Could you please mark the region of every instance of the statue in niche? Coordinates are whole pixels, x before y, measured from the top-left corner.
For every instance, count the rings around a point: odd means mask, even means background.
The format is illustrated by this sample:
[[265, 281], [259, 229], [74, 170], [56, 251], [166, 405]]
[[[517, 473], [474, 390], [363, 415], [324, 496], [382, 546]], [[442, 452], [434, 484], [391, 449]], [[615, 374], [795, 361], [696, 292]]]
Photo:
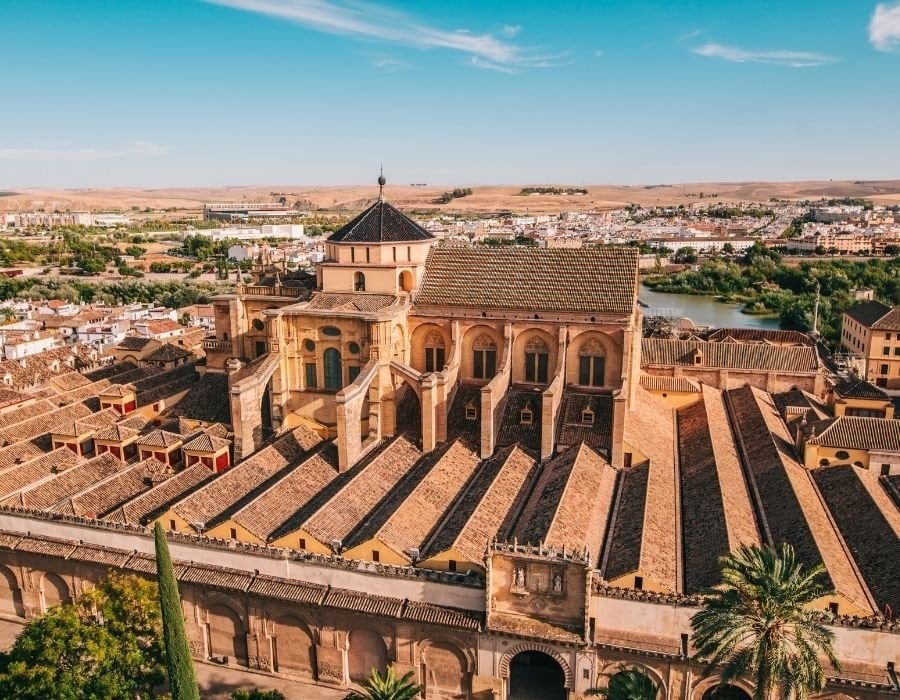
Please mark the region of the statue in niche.
[[515, 570], [515, 574], [514, 583], [515, 587], [521, 589], [525, 588], [525, 572], [524, 567], [518, 566]]
[[556, 594], [562, 594], [562, 577], [559, 571], [554, 572], [552, 580], [552, 592]]

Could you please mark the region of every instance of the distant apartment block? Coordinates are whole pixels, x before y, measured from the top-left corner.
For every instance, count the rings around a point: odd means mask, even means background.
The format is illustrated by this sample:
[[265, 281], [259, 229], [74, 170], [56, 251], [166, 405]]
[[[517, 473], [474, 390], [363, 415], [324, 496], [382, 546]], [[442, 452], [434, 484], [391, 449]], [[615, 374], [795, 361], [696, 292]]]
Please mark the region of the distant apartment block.
[[210, 203], [204, 204], [203, 213], [204, 220], [221, 220], [228, 221], [252, 218], [275, 218], [296, 216], [301, 214], [283, 204], [268, 202], [255, 202], [253, 203]]
[[841, 344], [843, 349], [864, 359], [864, 378], [878, 387], [893, 390], [900, 390], [900, 307], [892, 307], [875, 300], [869, 300], [856, 303], [845, 311], [842, 317], [842, 327]]

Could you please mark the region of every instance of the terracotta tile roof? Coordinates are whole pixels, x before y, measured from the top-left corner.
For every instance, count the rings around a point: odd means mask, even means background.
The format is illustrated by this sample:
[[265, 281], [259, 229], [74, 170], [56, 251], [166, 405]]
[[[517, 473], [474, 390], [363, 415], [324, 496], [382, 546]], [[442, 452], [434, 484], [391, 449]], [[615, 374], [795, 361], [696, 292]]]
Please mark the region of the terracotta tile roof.
[[61, 448], [11, 467], [0, 473], [0, 498], [4, 498], [28, 486], [57, 472], [61, 472], [85, 461], [66, 448]]
[[513, 636], [573, 645], [583, 643], [583, 636], [576, 631], [532, 617], [499, 613], [491, 613], [489, 628], [492, 631]]
[[835, 393], [844, 398], [853, 398], [868, 399], [887, 400], [888, 396], [882, 389], [864, 380], [857, 378], [852, 378], [838, 381], [834, 386]]
[[182, 445], [182, 449], [209, 452], [215, 452], [223, 448], [227, 448], [231, 445], [231, 441], [203, 433], [187, 442]]
[[52, 474], [3, 500], [1, 505], [38, 510], [47, 509], [67, 498], [80, 492], [93, 484], [122, 470], [123, 466], [122, 462], [110, 454], [103, 454], [88, 461], [74, 466], [59, 473]]
[[247, 593], [273, 598], [295, 602], [316, 605], [321, 605], [328, 591], [328, 586], [302, 581], [292, 581], [264, 575], [256, 575]]
[[398, 297], [394, 295], [370, 293], [348, 293], [318, 292], [313, 294], [311, 298], [304, 308], [311, 310], [319, 310], [374, 313], [395, 305], [398, 301]]
[[433, 239], [433, 235], [384, 200], [378, 200], [355, 218], [328, 237], [330, 243], [392, 243], [415, 242]]
[[95, 545], [85, 544], [80, 544], [69, 554], [68, 558], [79, 561], [101, 564], [113, 568], [119, 568], [126, 562], [131, 555], [131, 553], [120, 550]]
[[[542, 391], [536, 388], [512, 386], [507, 392], [505, 399], [505, 404], [497, 433], [496, 444], [501, 447], [518, 444], [535, 452], [539, 452], [541, 439], [542, 409]], [[522, 423], [522, 413], [525, 409], [531, 412], [531, 423]]]
[[57, 406], [47, 399], [41, 399], [31, 404], [22, 406], [18, 406], [0, 415], [0, 430], [16, 424], [21, 423], [37, 416], [44, 416], [52, 411], [56, 410]]
[[160, 447], [167, 448], [181, 444], [182, 440], [182, 436], [178, 434], [158, 429], [137, 439], [136, 443], [141, 446]]
[[0, 439], [4, 444], [8, 444], [25, 440], [30, 440], [48, 434], [51, 427], [64, 421], [83, 419], [90, 415], [92, 411], [82, 404], [76, 403], [46, 413], [7, 427], [0, 431]]
[[80, 387], [91, 384], [91, 381], [78, 372], [73, 371], [53, 377], [48, 380], [48, 384], [62, 392], [71, 391]]
[[843, 416], [810, 425], [809, 430], [815, 429], [815, 436], [810, 438], [808, 442], [815, 445], [822, 445], [841, 448], [893, 452], [900, 452], [900, 420], [849, 416]]
[[20, 551], [51, 556], [64, 559], [78, 546], [74, 543], [44, 538], [32, 537], [23, 537], [16, 546], [16, 551]]
[[752, 492], [758, 494], [757, 508], [761, 511], [763, 536], [768, 544], [778, 547], [784, 542], [792, 543], [799, 561], [807, 568], [822, 564], [826, 567], [824, 586], [835, 590], [860, 607], [871, 609], [871, 597], [863, 584], [842, 540], [834, 528], [810, 473], [796, 459], [791, 438], [769, 394], [752, 387], [725, 391], [726, 400]]
[[681, 650], [680, 640], [658, 635], [649, 634], [631, 630], [611, 630], [605, 629], [594, 635], [594, 642], [597, 646], [610, 648], [631, 650], [642, 652], [649, 652], [655, 655], [662, 654], [676, 656], [680, 654]]
[[228, 392], [228, 376], [224, 374], [213, 373], [207, 372], [195, 383], [173, 409], [171, 415], [209, 422], [225, 423], [230, 424], [231, 420]]
[[679, 591], [679, 579], [676, 561], [677, 520], [675, 494], [676, 479], [674, 445], [674, 410], [662, 399], [638, 387], [634, 408], [626, 414], [625, 433], [626, 449], [641, 450], [649, 459], [639, 463], [639, 454], [633, 454], [633, 467], [622, 472], [617, 499], [617, 512], [608, 541], [603, 577], [609, 580], [630, 574], [639, 570], [672, 592]]
[[93, 437], [97, 440], [116, 442], [122, 443], [136, 437], [141, 433], [137, 430], [120, 424], [113, 424], [96, 432]]
[[893, 309], [875, 322], [872, 326], [873, 329], [878, 330], [886, 330], [893, 331], [900, 330], [900, 307], [894, 307]]
[[322, 543], [328, 545], [333, 541], [344, 541], [353, 529], [388, 495], [423, 455], [409, 440], [401, 436], [386, 445], [381, 452], [359, 470], [343, 487], [299, 525]]
[[339, 608], [356, 612], [389, 617], [399, 617], [404, 605], [404, 601], [399, 599], [373, 595], [360, 592], [334, 588], [330, 590], [322, 603], [323, 606]]
[[116, 397], [120, 398], [133, 393], [132, 390], [119, 384], [111, 384], [100, 391], [97, 395], [101, 396], [114, 398]]
[[[480, 447], [480, 420], [481, 408], [480, 404], [481, 386], [461, 383], [457, 386], [448, 415], [448, 439], [462, 438], [469, 444], [476, 447]], [[475, 420], [466, 419], [466, 406], [471, 406], [475, 408], [476, 414]]]
[[[612, 442], [612, 399], [611, 395], [587, 392], [566, 388], [563, 394], [561, 410], [559, 414], [558, 439], [557, 443], [560, 448], [576, 445], [582, 442], [599, 451], [610, 450]], [[583, 422], [583, 413], [588, 410], [593, 413], [593, 424]]]
[[640, 373], [640, 385], [649, 391], [673, 392], [688, 393], [700, 393], [700, 383], [686, 377], [677, 377]]
[[99, 519], [138, 495], [150, 489], [155, 481], [168, 472], [169, 467], [153, 459], [147, 459], [133, 465], [96, 483], [53, 506], [49, 510], [69, 515]]
[[493, 538], [511, 526], [510, 520], [517, 511], [516, 505], [527, 495], [526, 490], [537, 467], [537, 462], [532, 456], [517, 446], [511, 446], [501, 450], [483, 465], [462, 497], [457, 500], [449, 516], [442, 522], [439, 530], [423, 549], [421, 558], [425, 559], [451, 549], [459, 552], [472, 562], [481, 563], [488, 545]]
[[270, 444], [230, 469], [216, 479], [195, 491], [173, 506], [173, 510], [189, 524], [207, 528], [220, 518], [225, 517], [245, 499], [250, 498], [277, 476], [287, 467], [298, 462], [308, 450], [303, 446], [321, 438], [306, 427], [301, 426]]
[[733, 341], [740, 342], [749, 342], [782, 344], [815, 345], [814, 341], [808, 334], [794, 330], [787, 330], [756, 328], [738, 327], [736, 328], [718, 328], [705, 335], [706, 339], [711, 342]]
[[208, 586], [243, 591], [248, 589], [253, 579], [253, 574], [238, 570], [221, 567], [206, 566], [192, 563], [184, 568], [178, 576], [179, 581]]
[[171, 505], [190, 492], [214, 478], [216, 474], [202, 464], [197, 463], [179, 472], [145, 492], [128, 501], [118, 508], [108, 513], [103, 519], [118, 522], [122, 522], [138, 525], [144, 525], [163, 512]]
[[469, 248], [438, 246], [431, 250], [420, 290], [415, 299], [416, 305], [457, 306], [480, 309], [508, 309], [535, 312], [553, 312], [632, 314], [637, 296], [637, 265], [638, 251], [634, 248], [585, 248], [577, 249], [518, 247], [495, 248], [491, 247]]
[[804, 391], [797, 389], [792, 389], [788, 391], [772, 394], [772, 399], [783, 419], [788, 422], [799, 416], [805, 416], [807, 420], [816, 421], [830, 417], [827, 407], [814, 396]]
[[131, 351], [140, 352], [153, 339], [134, 336], [128, 336], [118, 343], [116, 347], [127, 351]]
[[20, 464], [36, 457], [43, 455], [44, 451], [39, 447], [31, 442], [26, 441], [12, 444], [0, 449], [0, 472], [1, 472], [17, 464]]
[[188, 390], [195, 384], [199, 377], [193, 363], [189, 363], [135, 383], [137, 390], [137, 406], [145, 406], [160, 400]]
[[813, 477], [828, 507], [851, 551], [880, 609], [884, 611], [886, 604], [894, 610], [900, 610], [900, 511], [879, 483], [877, 475], [867, 470], [847, 465], [813, 470]]
[[[728, 343], [713, 343], [697, 340], [685, 340], [654, 338], [642, 338], [641, 366], [678, 366], [759, 371], [763, 372], [816, 373], [820, 366], [815, 346], [778, 346], [758, 344]], [[699, 353], [700, 361], [696, 362]]]
[[473, 631], [477, 631], [481, 629], [483, 622], [483, 615], [479, 612], [418, 602], [409, 600], [406, 604], [401, 618], [418, 623], [436, 625], [444, 627], [453, 627]]
[[191, 356], [191, 352], [179, 346], [169, 343], [165, 343], [151, 352], [142, 359], [146, 362], [172, 362], [186, 358]]
[[866, 301], [861, 301], [852, 305], [843, 312], [865, 327], [872, 327], [879, 321], [886, 316], [892, 311], [893, 308], [877, 300], [870, 300]]
[[276, 481], [265, 491], [232, 516], [231, 520], [265, 541], [332, 480], [337, 476], [337, 450], [332, 447], [311, 455], [288, 473]]
[[680, 474], [684, 581], [684, 593], [689, 594], [700, 592], [718, 583], [720, 579], [719, 558], [744, 545], [762, 545], [761, 539], [755, 523], [755, 517], [720, 390], [704, 385], [702, 401], [677, 411]]
[[519, 542], [544, 545], [560, 550], [564, 548], [576, 551], [587, 550], [593, 562], [597, 562], [604, 538], [616, 484], [616, 471], [598, 454], [588, 446], [582, 444], [571, 448], [555, 459], [544, 465], [529, 499], [518, 519], [512, 534]]
[[138, 369], [132, 362], [120, 362], [107, 365], [84, 373], [84, 376], [93, 382], [103, 379], [113, 379], [124, 373]]
[[[442, 516], [458, 496], [480, 463], [479, 456], [459, 441], [454, 441], [419, 479], [406, 479], [381, 505], [378, 510], [350, 536], [348, 546], [353, 546], [375, 539], [384, 544], [400, 555], [406, 555], [410, 549], [420, 547], [440, 521]], [[413, 469], [409, 476], [418, 476], [417, 470]]]
[[54, 426], [49, 432], [58, 435], [65, 437], [75, 437], [95, 432], [99, 429], [102, 429], [114, 424], [120, 417], [118, 413], [112, 409], [104, 409], [104, 410], [87, 416], [83, 419], [72, 421], [64, 421]]

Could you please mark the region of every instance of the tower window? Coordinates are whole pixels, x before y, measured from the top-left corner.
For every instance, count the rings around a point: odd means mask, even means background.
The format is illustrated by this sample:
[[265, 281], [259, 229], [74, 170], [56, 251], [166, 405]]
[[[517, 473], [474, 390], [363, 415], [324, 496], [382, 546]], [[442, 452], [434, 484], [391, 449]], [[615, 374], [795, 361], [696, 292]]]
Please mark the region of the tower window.
[[354, 290], [359, 292], [361, 291], [365, 291], [366, 287], [365, 275], [361, 272], [357, 271], [354, 276]]

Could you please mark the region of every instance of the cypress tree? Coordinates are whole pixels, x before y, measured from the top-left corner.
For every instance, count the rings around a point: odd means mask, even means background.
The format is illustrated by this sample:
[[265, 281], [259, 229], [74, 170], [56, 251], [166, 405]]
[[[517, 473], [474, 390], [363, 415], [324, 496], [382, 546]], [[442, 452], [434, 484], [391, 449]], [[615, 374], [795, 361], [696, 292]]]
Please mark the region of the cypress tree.
[[165, 535], [160, 523], [155, 523], [154, 532], [158, 583], [162, 615], [166, 660], [172, 700], [201, 700], [185, 632], [180, 597]]

